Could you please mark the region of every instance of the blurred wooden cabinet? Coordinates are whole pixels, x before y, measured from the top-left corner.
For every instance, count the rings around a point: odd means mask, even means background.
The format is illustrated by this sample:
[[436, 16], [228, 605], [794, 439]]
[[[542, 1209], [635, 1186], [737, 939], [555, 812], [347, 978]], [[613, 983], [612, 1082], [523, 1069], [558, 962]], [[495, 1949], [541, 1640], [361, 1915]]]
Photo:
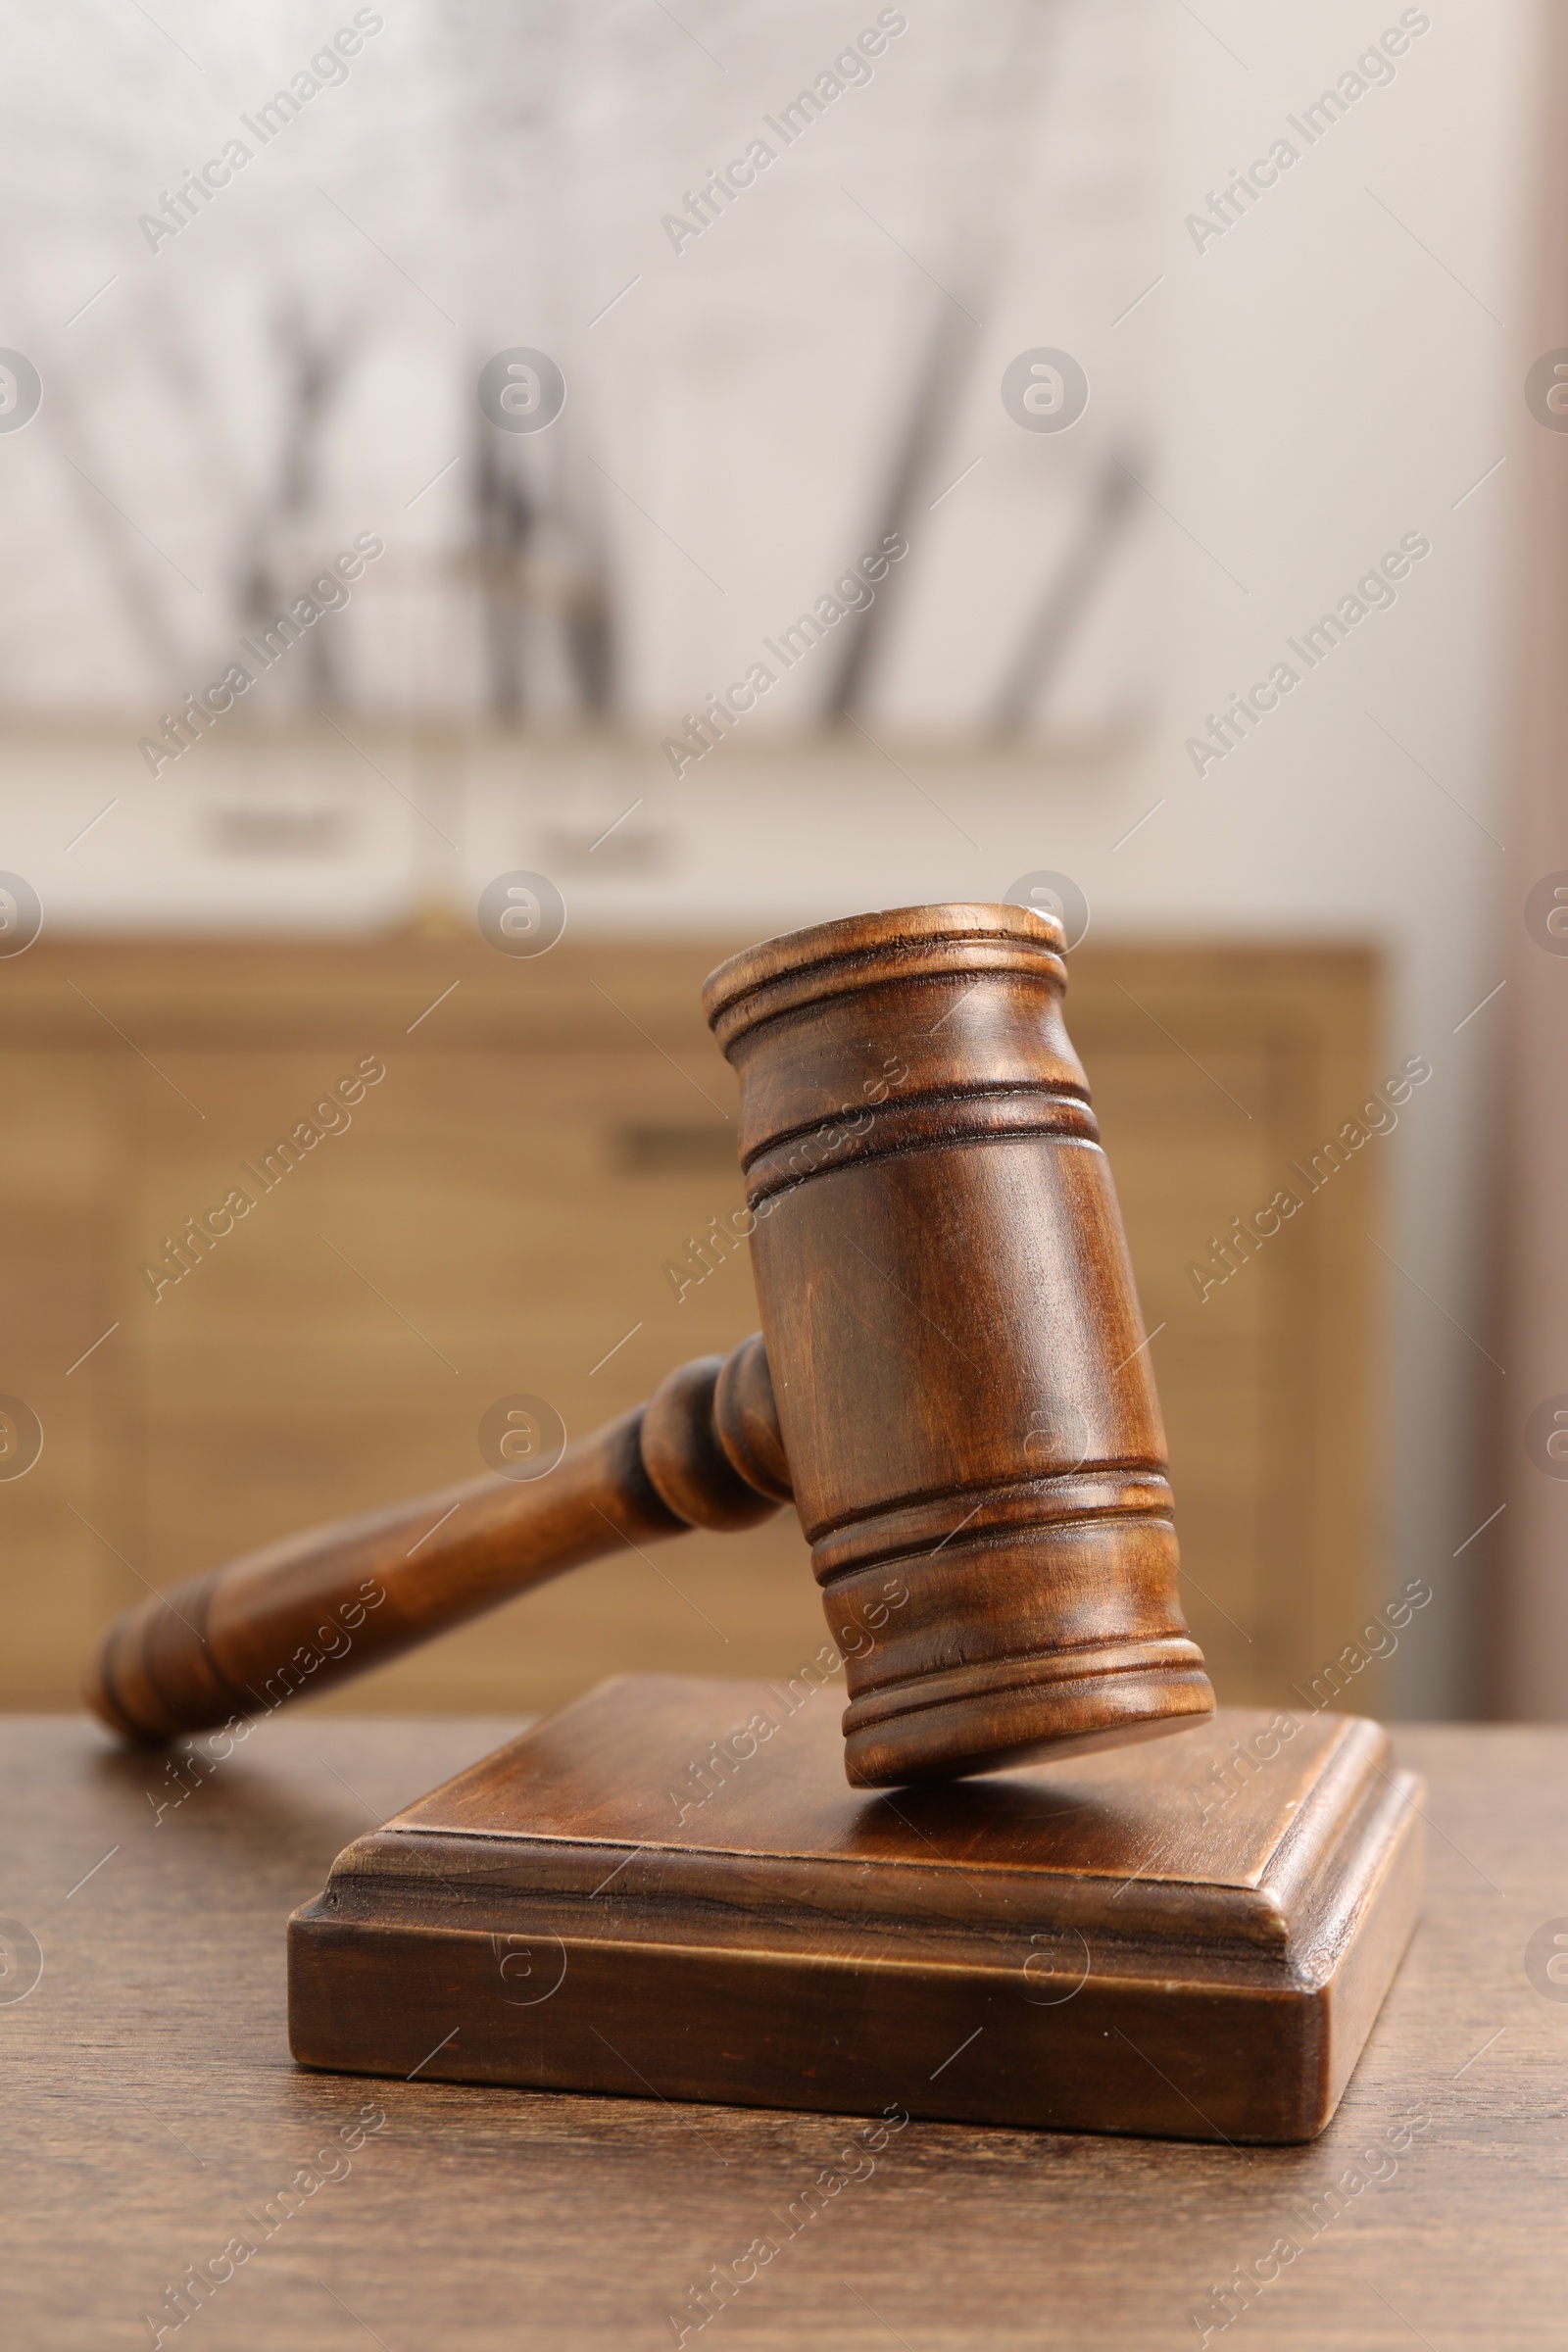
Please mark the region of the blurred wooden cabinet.
[[[757, 1322], [744, 1249], [678, 1295], [667, 1266], [693, 1271], [688, 1245], [740, 1205], [730, 1075], [702, 1024], [697, 989], [731, 942], [563, 944], [540, 959], [509, 959], [469, 937], [354, 943], [47, 942], [0, 967], [0, 1256], [8, 1300], [0, 1388], [39, 1415], [45, 1447], [27, 1475], [0, 1481], [0, 1705], [71, 1704], [84, 1649], [102, 1619], [142, 1592], [290, 1529], [476, 1472], [478, 1420], [503, 1394], [544, 1396], [576, 1433], [643, 1396], [674, 1362], [730, 1346]], [[1374, 960], [1356, 950], [1103, 948], [1072, 956], [1068, 1025], [1089, 1071], [1126, 1219], [1170, 1441], [1190, 1617], [1228, 1700], [1289, 1700], [1354, 1634], [1377, 1599], [1370, 1503], [1377, 1414], [1369, 1239], [1375, 1143], [1354, 1156], [1236, 1277], [1201, 1299], [1188, 1269], [1355, 1112], [1374, 1080]], [[775, 1675], [793, 1669], [824, 1637], [804, 1544], [789, 1518], [742, 1538], [701, 1537], [595, 1565], [346, 1691], [344, 1708], [533, 1710], [621, 1668]], [[139, 1268], [239, 1184], [255, 1207], [157, 1299]], [[385, 1067], [342, 1121], [315, 1107], [367, 1057]], [[334, 1125], [264, 1192], [266, 1154], [304, 1124]]]

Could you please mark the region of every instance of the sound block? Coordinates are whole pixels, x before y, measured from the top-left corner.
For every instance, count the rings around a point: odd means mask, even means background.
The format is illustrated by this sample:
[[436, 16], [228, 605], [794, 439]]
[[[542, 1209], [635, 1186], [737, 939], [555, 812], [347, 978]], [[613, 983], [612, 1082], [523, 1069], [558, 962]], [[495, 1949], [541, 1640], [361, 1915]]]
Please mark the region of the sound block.
[[322, 1894], [289, 1922], [290, 2045], [304, 2066], [355, 2073], [853, 2113], [1260, 2143], [1308, 2140], [1331, 2118], [1413, 1929], [1421, 1876], [1419, 1783], [1392, 1766], [1387, 1734], [1366, 1719], [1225, 1710], [1179, 1738], [975, 1780], [870, 1793], [849, 1788], [834, 1690], [654, 1676], [611, 1681], [345, 1849]]

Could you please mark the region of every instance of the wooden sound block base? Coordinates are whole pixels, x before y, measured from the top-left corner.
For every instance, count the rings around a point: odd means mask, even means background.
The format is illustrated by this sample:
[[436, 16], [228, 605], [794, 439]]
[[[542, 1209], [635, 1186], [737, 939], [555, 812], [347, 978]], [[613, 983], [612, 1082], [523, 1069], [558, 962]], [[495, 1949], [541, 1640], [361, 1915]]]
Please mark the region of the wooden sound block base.
[[869, 1793], [846, 1785], [837, 1694], [832, 1689], [634, 1676], [608, 1683], [349, 1847], [289, 1930], [290, 2043], [303, 2065], [357, 2073], [831, 2111], [1253, 2142], [1308, 2140], [1331, 2118], [1412, 1932], [1420, 1885], [1419, 1782], [1392, 1768], [1387, 1734], [1367, 1720], [1303, 1714], [1283, 1741], [1267, 1714], [1228, 1709], [1180, 1738], [967, 1782]]

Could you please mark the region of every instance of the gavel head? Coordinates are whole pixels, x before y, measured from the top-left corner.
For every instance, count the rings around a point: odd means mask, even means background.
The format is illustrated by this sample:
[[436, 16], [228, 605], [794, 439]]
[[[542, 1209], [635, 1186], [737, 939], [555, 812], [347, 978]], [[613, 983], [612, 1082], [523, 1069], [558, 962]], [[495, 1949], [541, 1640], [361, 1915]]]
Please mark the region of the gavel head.
[[862, 915], [772, 940], [729, 959], [706, 983], [707, 1016], [742, 1082], [740, 1149], [751, 1209], [754, 1275], [793, 1493], [848, 1677], [847, 1767], [852, 1784], [873, 1786], [974, 1773], [1176, 1732], [1212, 1712], [1213, 1694], [1182, 1614], [1164, 1435], [1114, 1192], [1082, 1070], [1062, 1023], [1064, 933], [1052, 918], [1009, 906], [948, 905]]

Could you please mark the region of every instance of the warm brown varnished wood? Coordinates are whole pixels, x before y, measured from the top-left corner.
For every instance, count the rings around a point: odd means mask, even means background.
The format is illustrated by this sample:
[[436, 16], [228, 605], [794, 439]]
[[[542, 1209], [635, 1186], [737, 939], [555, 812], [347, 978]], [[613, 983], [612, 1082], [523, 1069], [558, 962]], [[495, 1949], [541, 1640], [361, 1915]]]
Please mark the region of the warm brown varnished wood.
[[[314, 1706], [258, 1723], [223, 1761], [224, 1736], [158, 1756], [120, 1750], [84, 1717], [0, 1718], [0, 1910], [37, 1936], [44, 1974], [28, 1997], [0, 2005], [6, 2094], [3, 2330], [20, 2352], [148, 2352], [147, 2313], [175, 2317], [165, 2296], [242, 2233], [258, 2248], [162, 2352], [348, 2352], [378, 2337], [388, 2352], [616, 2352], [676, 2343], [670, 2325], [764, 2232], [779, 2249], [686, 2352], [1142, 2352], [1200, 2343], [1225, 2316], [1214, 2291], [1229, 2285], [1242, 2318], [1208, 2338], [1208, 2352], [1460, 2352], [1554, 2344], [1561, 2332], [1562, 2182], [1568, 2171], [1568, 2007], [1532, 1984], [1524, 1954], [1543, 1925], [1568, 1917], [1568, 1729], [1398, 1727], [1395, 1753], [1429, 1781], [1430, 1866], [1421, 1924], [1333, 2122], [1309, 2145], [1247, 2148], [911, 2121], [876, 2152], [834, 2115], [454, 2085], [408, 2065], [411, 2082], [318, 2074], [288, 2064], [282, 1923], [321, 1886], [338, 1850], [517, 1732], [515, 1720], [328, 1720]], [[341, 2134], [367, 2105], [385, 2122], [350, 2154]]]
[[[325, 939], [51, 935], [0, 965], [0, 1282], [8, 1305], [5, 1384], [40, 1413], [45, 1451], [26, 1478], [0, 1483], [0, 1703], [74, 1706], [89, 1645], [116, 1613], [242, 1550], [479, 1472], [476, 1425], [502, 1393], [541, 1392], [577, 1436], [640, 1402], [674, 1363], [730, 1348], [757, 1322], [734, 1141], [734, 1082], [702, 1018], [701, 982], [744, 938], [594, 936], [574, 924], [551, 955], [521, 963], [451, 931]], [[1344, 940], [1102, 940], [1097, 929], [1070, 954], [1069, 1022], [1117, 1184], [1169, 1442], [1187, 1613], [1217, 1687], [1231, 1703], [1292, 1705], [1390, 1593], [1376, 1528], [1380, 1198], [1392, 1152], [1385, 1134], [1313, 1191], [1312, 1155], [1387, 1072], [1376, 954]], [[753, 1530], [615, 1552], [333, 1690], [334, 1712], [546, 1713], [614, 1671], [779, 1675], [816, 1647], [822, 1612], [792, 1510]], [[138, 1265], [188, 1213], [209, 1207], [369, 1052], [388, 1076], [190, 1277], [154, 1303]], [[1287, 1182], [1306, 1206], [1202, 1300], [1189, 1269]], [[1376, 1716], [1398, 1661], [1368, 1666], [1344, 1703]], [[738, 1237], [697, 1257], [690, 1246], [713, 1230]]]
[[1265, 2142], [1310, 2139], [1332, 2116], [1413, 1927], [1420, 1872], [1419, 1783], [1391, 1771], [1388, 1736], [1364, 1719], [1222, 1713], [1176, 1747], [1128, 1749], [984, 1782], [871, 1795], [845, 1788], [833, 1698], [807, 1677], [792, 1687], [637, 1677], [612, 1682], [350, 1847], [290, 1929], [290, 2035], [295, 2056], [313, 2067], [404, 2077], [440, 2041], [422, 2070], [443, 2079], [878, 2114], [890, 2105], [952, 2120]]
[[1213, 1695], [1180, 1605], [1164, 1437], [1113, 1189], [1080, 1067], [1061, 1021], [1063, 933], [1054, 918], [1011, 906], [951, 906], [860, 916], [769, 942], [720, 966], [704, 992], [710, 1020], [743, 1081], [741, 1147], [767, 1354], [748, 1342], [723, 1379], [713, 1361], [671, 1377], [651, 1405], [578, 1446], [536, 1487], [485, 1480], [251, 1555], [144, 1605], [106, 1636], [88, 1679], [88, 1699], [117, 1731], [153, 1740], [279, 1704], [314, 1678], [324, 1688], [624, 1539], [752, 1524], [793, 1490], [835, 1639], [851, 1661], [846, 1769], [863, 1787], [962, 1774], [1180, 1731], [1213, 1709]]
[[566, 1449], [556, 1468], [534, 1481], [491, 1475], [267, 1547], [150, 1599], [108, 1629], [89, 1667], [85, 1694], [104, 1722], [126, 1738], [154, 1741], [273, 1710], [304, 1690], [320, 1691], [621, 1543], [644, 1544], [699, 1526], [729, 1531], [769, 1517], [789, 1492], [762, 1342], [756, 1334], [726, 1358], [702, 1358], [670, 1375], [649, 1402]]
[[846, 1756], [851, 1782], [873, 1786], [975, 1771], [1179, 1731], [1212, 1710], [1214, 1697], [1182, 1611], [1165, 1440], [1117, 1203], [1082, 1068], [1063, 1026], [1064, 935], [1054, 919], [1013, 906], [950, 905], [865, 915], [786, 936], [730, 959], [704, 990], [710, 1024], [742, 1080], [741, 1154], [757, 1227], [753, 1262], [795, 1498], [835, 1638], [902, 1578], [909, 1597], [880, 1642], [851, 1656]]

